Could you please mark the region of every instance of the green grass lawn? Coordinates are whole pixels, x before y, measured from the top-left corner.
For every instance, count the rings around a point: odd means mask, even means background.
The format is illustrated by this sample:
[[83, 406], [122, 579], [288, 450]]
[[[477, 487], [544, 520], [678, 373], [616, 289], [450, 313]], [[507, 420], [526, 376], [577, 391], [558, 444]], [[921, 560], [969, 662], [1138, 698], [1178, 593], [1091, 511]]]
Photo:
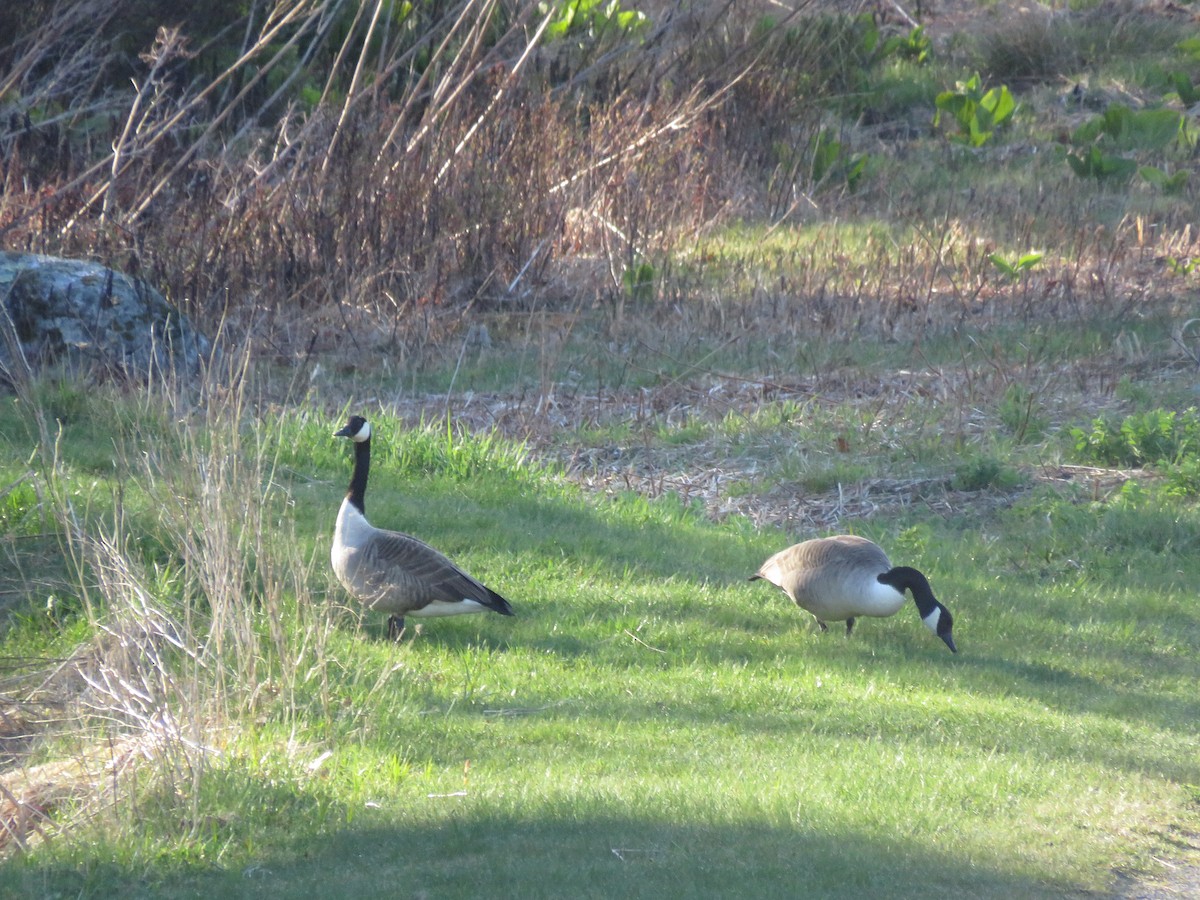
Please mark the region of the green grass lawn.
[[[228, 372], [178, 388], [0, 377], [0, 897], [963, 897], [1090, 896], [1200, 856], [1200, 444], [1196, 213], [1194, 104], [1200, 60], [1189, 12], [1172, 4], [1021, 11], [979, 3], [934, 10], [928, 35], [845, 15], [778, 21], [774, 9], [733, 3], [729, 19], [654, 10], [626, 47], [582, 39], [632, 3], [568, 4], [558, 38], [536, 28], [535, 4], [499, 4], [487, 29], [470, 5], [312, 4], [308, 37], [247, 2], [210, 45], [204, 28], [110, 58], [83, 3], [17, 40], [12, 85], [0, 222], [5, 245], [132, 265], [222, 341]], [[335, 431], [350, 411], [369, 415], [377, 431], [367, 511], [375, 525], [417, 533], [511, 600], [516, 613], [433, 620], [394, 646], [332, 579], [327, 548], [352, 463]], [[746, 579], [774, 551], [829, 530], [860, 532], [926, 575], [955, 618], [955, 655], [920, 624], [914, 610], [823, 634], [774, 587]], [[976, 73], [1017, 98], [1012, 118], [975, 147], [934, 104]]]
[[[1116, 871], [1143, 871], [1178, 852], [1197, 825], [1200, 615], [1195, 599], [1200, 519], [1190, 500], [1147, 493], [1105, 503], [1035, 488], [1000, 513], [939, 516], [916, 504], [901, 514], [851, 524], [889, 549], [894, 562], [920, 566], [955, 617], [956, 656], [924, 629], [910, 604], [890, 620], [864, 619], [849, 640], [836, 627], [824, 635], [774, 587], [745, 581], [767, 555], [804, 535], [754, 529], [737, 516], [716, 525], [697, 506], [624, 494], [589, 496], [497, 435], [449, 437], [444, 428], [407, 429], [395, 417], [370, 409], [378, 437], [367, 510], [375, 524], [420, 533], [514, 603], [516, 618], [485, 615], [431, 621], [397, 647], [384, 640], [382, 615], [359, 616], [328, 572], [327, 544], [350, 466], [344, 443], [330, 437], [339, 417], [302, 405], [250, 417], [238, 411], [189, 424], [120, 398], [102, 398], [62, 430], [59, 475], [51, 477], [94, 533], [121, 532], [125, 579], [81, 605], [56, 542], [43, 539], [39, 578], [26, 577], [28, 599], [15, 605], [0, 657], [62, 659], [81, 641], [100, 647], [97, 625], [119, 634], [137, 598], [179, 625], [183, 648], [130, 657], [124, 670], [178, 717], [181, 738], [124, 771], [100, 805], [86, 794], [53, 810], [61, 831], [3, 862], [1, 896], [730, 896], [1051, 896], [1106, 887]], [[47, 739], [21, 765], [81, 755], [86, 746], [141, 733], [128, 707], [78, 712], [80, 727]], [[11, 501], [5, 521], [13, 579], [34, 567], [18, 532], [54, 532], [53, 490]], [[10, 398], [0, 414], [6, 484], [34, 451], [26, 410]], [[84, 577], [106, 583], [94, 556]], [[44, 614], [48, 594], [56, 596], [57, 618]]]

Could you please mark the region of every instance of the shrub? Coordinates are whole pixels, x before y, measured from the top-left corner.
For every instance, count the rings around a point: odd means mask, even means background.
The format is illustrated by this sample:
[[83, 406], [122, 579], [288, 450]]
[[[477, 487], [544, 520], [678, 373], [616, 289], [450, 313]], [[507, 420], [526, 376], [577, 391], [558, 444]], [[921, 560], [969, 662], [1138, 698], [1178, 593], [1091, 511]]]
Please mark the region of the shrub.
[[1023, 479], [1017, 471], [990, 456], [982, 456], [962, 462], [956, 467], [952, 485], [954, 489], [962, 491], [980, 491], [989, 489], [1004, 490], [1011, 490], [1021, 484]]
[[1015, 102], [1007, 87], [1003, 85], [984, 91], [981, 77], [977, 73], [966, 81], [958, 83], [955, 90], [940, 93], [935, 100], [936, 110], [933, 127], [939, 127], [943, 113], [948, 113], [958, 125], [960, 131], [949, 135], [949, 139], [975, 147], [979, 147], [990, 139], [997, 128], [1011, 117], [1015, 109]]
[[1022, 15], [1008, 18], [1005, 23], [981, 35], [979, 40], [982, 69], [989, 78], [1005, 81], [1045, 82], [1076, 71], [1082, 62], [1082, 57], [1063, 27], [1066, 23], [1049, 16]]
[[1073, 427], [1069, 431], [1077, 457], [1086, 462], [1117, 466], [1141, 466], [1153, 464], [1177, 464], [1200, 452], [1200, 413], [1193, 407], [1180, 412], [1159, 409], [1130, 415], [1120, 422], [1107, 416], [1094, 419], [1089, 428]]

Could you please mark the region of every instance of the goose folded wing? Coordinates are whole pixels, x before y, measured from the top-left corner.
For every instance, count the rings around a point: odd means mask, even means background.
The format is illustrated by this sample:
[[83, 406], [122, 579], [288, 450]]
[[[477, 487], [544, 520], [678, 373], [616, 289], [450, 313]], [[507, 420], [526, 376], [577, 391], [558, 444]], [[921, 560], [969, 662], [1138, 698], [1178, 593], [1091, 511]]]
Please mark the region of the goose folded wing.
[[374, 560], [378, 565], [381, 583], [391, 582], [398, 592], [402, 592], [421, 606], [433, 601], [456, 602], [466, 599], [482, 600], [492, 592], [460, 569], [441, 553], [417, 538], [394, 532], [386, 532], [372, 547]]

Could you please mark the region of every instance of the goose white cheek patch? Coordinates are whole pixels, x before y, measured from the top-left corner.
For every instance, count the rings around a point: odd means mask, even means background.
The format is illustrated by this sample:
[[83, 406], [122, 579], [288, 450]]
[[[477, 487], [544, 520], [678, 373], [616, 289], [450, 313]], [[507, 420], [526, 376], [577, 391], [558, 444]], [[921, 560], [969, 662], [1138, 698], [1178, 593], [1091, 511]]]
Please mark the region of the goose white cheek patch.
[[935, 608], [932, 612], [921, 618], [926, 626], [934, 635], [938, 635], [938, 628], [940, 621], [941, 613], [940, 609]]

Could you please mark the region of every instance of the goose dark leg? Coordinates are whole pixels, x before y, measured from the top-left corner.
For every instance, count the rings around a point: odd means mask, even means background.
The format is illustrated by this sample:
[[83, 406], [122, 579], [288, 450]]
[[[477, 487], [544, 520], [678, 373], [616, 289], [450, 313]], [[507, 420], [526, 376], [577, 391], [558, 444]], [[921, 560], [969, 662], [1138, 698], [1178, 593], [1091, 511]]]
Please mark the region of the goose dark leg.
[[399, 642], [404, 632], [404, 617], [394, 615], [389, 617], [387, 624], [387, 637], [394, 642]]
[[828, 626], [821, 620], [817, 619], [816, 621], [819, 628], [821, 632], [825, 632], [828, 630]]
[[846, 636], [849, 637], [851, 633], [856, 620], [854, 617], [851, 617], [846, 620]]

